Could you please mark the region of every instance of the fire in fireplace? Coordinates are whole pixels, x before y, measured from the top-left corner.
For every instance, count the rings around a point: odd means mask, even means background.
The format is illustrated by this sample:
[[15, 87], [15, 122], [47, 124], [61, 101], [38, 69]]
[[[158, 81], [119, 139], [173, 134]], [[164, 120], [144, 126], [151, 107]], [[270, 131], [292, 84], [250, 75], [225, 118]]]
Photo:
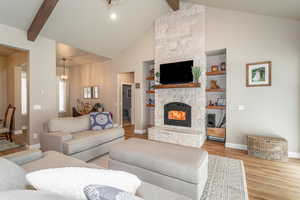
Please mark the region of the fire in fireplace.
[[164, 124], [169, 125], [180, 126], [187, 127], [191, 127], [191, 106], [190, 106], [186, 104], [177, 102], [173, 102], [173, 103], [166, 104], [164, 107]]

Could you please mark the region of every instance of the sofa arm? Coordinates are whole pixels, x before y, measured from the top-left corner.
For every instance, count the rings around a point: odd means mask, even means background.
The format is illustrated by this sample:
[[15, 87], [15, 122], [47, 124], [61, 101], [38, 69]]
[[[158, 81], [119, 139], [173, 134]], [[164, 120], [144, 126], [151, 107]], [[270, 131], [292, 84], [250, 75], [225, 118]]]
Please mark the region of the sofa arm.
[[54, 133], [45, 133], [41, 134], [40, 143], [41, 141], [41, 147], [42, 151], [52, 151], [63, 152], [63, 142], [67, 141], [72, 139], [72, 135], [68, 133], [56, 132]]
[[43, 153], [39, 150], [25, 150], [27, 151], [23, 151], [7, 155], [8, 156], [3, 156], [3, 158], [7, 159], [17, 164], [18, 165], [23, 165], [30, 162], [37, 160], [43, 157]]

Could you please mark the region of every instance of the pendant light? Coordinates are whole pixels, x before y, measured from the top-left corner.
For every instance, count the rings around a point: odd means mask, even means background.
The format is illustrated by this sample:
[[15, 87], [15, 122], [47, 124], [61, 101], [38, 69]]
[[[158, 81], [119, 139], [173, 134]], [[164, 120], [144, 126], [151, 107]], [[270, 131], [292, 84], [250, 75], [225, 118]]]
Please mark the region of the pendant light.
[[66, 64], [67, 60], [66, 58], [62, 58], [63, 64], [63, 75], [61, 75], [61, 80], [67, 80], [68, 78], [67, 74], [66, 73], [66, 66], [67, 68]]

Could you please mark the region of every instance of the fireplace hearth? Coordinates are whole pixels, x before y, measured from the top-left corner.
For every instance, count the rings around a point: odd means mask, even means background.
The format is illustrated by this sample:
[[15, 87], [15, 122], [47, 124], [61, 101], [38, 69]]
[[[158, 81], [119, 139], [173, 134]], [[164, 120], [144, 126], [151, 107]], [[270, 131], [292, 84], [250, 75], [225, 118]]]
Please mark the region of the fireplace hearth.
[[191, 106], [190, 106], [186, 104], [177, 102], [173, 102], [173, 103], [166, 104], [164, 107], [164, 124], [167, 125], [179, 126], [186, 127], [191, 127]]

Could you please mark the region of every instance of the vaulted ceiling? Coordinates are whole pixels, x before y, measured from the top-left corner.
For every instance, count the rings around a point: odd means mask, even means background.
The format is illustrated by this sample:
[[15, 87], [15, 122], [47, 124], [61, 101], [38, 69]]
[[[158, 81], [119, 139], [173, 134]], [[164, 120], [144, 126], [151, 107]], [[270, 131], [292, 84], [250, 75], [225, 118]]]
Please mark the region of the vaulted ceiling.
[[[122, 0], [118, 6], [108, 9], [104, 0], [60, 0], [43, 29], [41, 35], [46, 36], [55, 40], [69, 45], [78, 48], [106, 57], [112, 57], [127, 47], [141, 36], [145, 32], [150, 28], [156, 18], [171, 10], [165, 0]], [[28, 29], [43, 0], [0, 0], [0, 24], [4, 24], [25, 30]], [[111, 12], [116, 12], [119, 18], [115, 21], [111, 21], [110, 16]]]
[[[59, 1], [43, 29], [41, 35], [46, 36], [55, 40], [69, 45], [73, 47], [78, 48], [106, 57], [112, 57], [127, 47], [136, 40], [146, 31], [150, 28], [156, 18], [170, 11], [171, 9], [165, 0], [122, 0], [120, 5], [112, 9], [108, 9], [104, 0], [59, 0]], [[300, 0], [183, 0], [203, 4], [209, 6], [237, 10], [267, 15], [290, 18], [300, 20]], [[44, 0], [0, 0], [0, 24], [4, 24], [18, 28], [23, 30], [27, 30], [43, 1]], [[112, 12], [116, 12], [119, 18], [115, 21], [112, 21], [109, 16]]]

